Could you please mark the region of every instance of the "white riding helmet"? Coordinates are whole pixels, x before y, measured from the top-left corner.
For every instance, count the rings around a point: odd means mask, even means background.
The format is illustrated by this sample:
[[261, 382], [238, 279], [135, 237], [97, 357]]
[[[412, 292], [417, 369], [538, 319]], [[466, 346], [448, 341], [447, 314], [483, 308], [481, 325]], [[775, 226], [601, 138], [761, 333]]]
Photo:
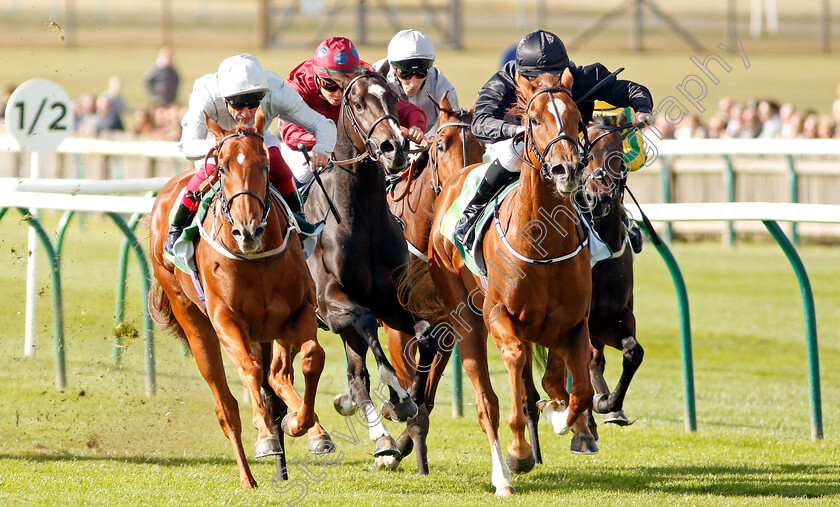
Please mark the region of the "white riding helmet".
[[267, 78], [264, 70], [257, 58], [252, 55], [244, 53], [227, 58], [221, 62], [217, 75], [217, 83], [220, 95], [225, 98], [244, 94], [263, 92], [263, 94], [269, 91]]
[[433, 44], [429, 37], [422, 32], [412, 29], [407, 29], [399, 32], [392, 38], [388, 46], [387, 53], [387, 58], [391, 63], [414, 59], [435, 61], [435, 52]]

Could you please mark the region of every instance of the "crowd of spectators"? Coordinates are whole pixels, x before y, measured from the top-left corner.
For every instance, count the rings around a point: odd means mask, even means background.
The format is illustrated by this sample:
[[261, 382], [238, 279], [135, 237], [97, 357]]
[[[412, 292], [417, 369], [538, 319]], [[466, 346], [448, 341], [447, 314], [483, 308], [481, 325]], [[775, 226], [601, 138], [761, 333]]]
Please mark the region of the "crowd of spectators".
[[657, 115], [655, 125], [664, 139], [713, 138], [746, 139], [754, 138], [765, 139], [792, 139], [796, 138], [813, 139], [840, 139], [840, 84], [838, 84], [838, 98], [833, 102], [832, 115], [821, 115], [813, 110], [803, 110], [791, 103], [779, 104], [772, 100], [752, 100], [743, 104], [726, 97], [719, 101], [717, 109], [706, 124], [697, 114], [688, 114], [676, 125], [672, 125], [661, 115]]

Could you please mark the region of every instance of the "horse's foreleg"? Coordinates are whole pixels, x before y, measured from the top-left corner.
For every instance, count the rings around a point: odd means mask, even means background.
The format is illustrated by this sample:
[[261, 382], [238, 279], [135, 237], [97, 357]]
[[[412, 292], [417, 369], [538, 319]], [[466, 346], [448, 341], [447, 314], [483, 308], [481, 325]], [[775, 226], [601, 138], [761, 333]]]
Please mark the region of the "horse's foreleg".
[[530, 438], [530, 442], [532, 449], [532, 454], [535, 464], [542, 464], [539, 436], [538, 431], [538, 425], [540, 414], [537, 404], [540, 397], [533, 380], [533, 350], [529, 343], [527, 350], [527, 356], [524, 370], [523, 371], [523, 380], [525, 388], [525, 396], [524, 407]]
[[566, 364], [572, 377], [572, 387], [569, 402], [569, 412], [566, 425], [572, 426], [574, 431], [571, 447], [573, 453], [582, 454], [593, 454], [598, 452], [597, 446], [588, 426], [587, 410], [592, 406], [594, 391], [589, 375], [589, 360], [592, 347], [590, 341], [587, 321], [583, 321], [570, 332], [570, 345], [566, 354]]
[[271, 431], [272, 422], [260, 395], [263, 373], [261, 361], [250, 351], [250, 341], [233, 318], [222, 311], [218, 311], [214, 317], [215, 327], [224, 350], [236, 367], [241, 381], [249, 393], [252, 404], [252, 422], [258, 433], [258, 439], [255, 445], [255, 452], [257, 458], [282, 452], [278, 439]]
[[368, 309], [356, 306], [350, 313], [353, 325], [357, 333], [363, 338], [370, 349], [377, 363], [380, 380], [388, 386], [390, 395], [388, 401], [391, 405], [388, 409], [392, 418], [401, 422], [416, 416], [417, 412], [417, 407], [411, 399], [407, 390], [401, 386], [395, 370], [388, 360], [379, 342], [377, 330], [378, 326], [375, 315]]
[[508, 423], [513, 435], [513, 440], [507, 449], [506, 462], [511, 471], [515, 473], [526, 473], [531, 471], [535, 464], [531, 446], [525, 438], [526, 419], [523, 409], [523, 404], [526, 398], [526, 393], [523, 378], [523, 372], [529, 355], [525, 344], [517, 338], [511, 322], [503, 312], [488, 329], [501, 353], [503, 361], [508, 371], [511, 390], [511, 402]]
[[173, 310], [178, 321], [184, 329], [193, 355], [200, 372], [212, 391], [215, 401], [215, 412], [221, 428], [231, 444], [239, 471], [241, 488], [250, 488], [258, 486], [248, 466], [241, 439], [241, 424], [237, 402], [231, 393], [226, 379], [219, 341], [213, 328], [201, 312], [194, 308], [185, 310], [173, 304]]

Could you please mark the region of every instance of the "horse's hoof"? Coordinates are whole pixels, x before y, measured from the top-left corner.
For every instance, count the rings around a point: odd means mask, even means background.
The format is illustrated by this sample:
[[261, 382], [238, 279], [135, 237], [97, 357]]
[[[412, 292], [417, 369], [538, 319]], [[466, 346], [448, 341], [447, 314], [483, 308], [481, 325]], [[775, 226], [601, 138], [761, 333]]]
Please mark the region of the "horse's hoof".
[[413, 419], [417, 416], [419, 409], [412, 399], [409, 398], [395, 405], [388, 401], [384, 402], [381, 408], [381, 412], [384, 417], [395, 422], [404, 422]]
[[301, 430], [297, 433], [293, 433], [290, 428], [292, 423], [292, 419], [296, 416], [296, 412], [290, 412], [284, 416], [281, 422], [281, 428], [286, 435], [293, 437], [298, 437], [302, 435], [307, 430]]
[[511, 486], [504, 486], [496, 489], [495, 495], [499, 497], [507, 497], [515, 495], [516, 493], [515, 489]]
[[255, 444], [255, 458], [260, 458], [272, 455], [283, 454], [283, 450], [280, 444], [279, 437], [273, 436], [258, 440]]
[[336, 445], [331, 439], [328, 433], [311, 436], [308, 439], [308, 448], [310, 453], [315, 454], [328, 454], [334, 452], [336, 449]]
[[401, 454], [396, 444], [396, 443], [390, 435], [383, 435], [376, 440], [373, 455], [374, 457], [385, 456], [397, 456], [401, 458]]
[[413, 450], [414, 443], [411, 437], [405, 431], [397, 440], [397, 446], [400, 452], [403, 457], [408, 456]]
[[349, 394], [344, 393], [336, 396], [333, 402], [335, 410], [340, 414], [345, 417], [353, 415], [356, 411], [358, 407]]
[[623, 411], [618, 411], [616, 412], [612, 412], [605, 414], [604, 418], [604, 422], [607, 423], [615, 424], [619, 426], [626, 426], [631, 424], [631, 423], [626, 416]]
[[581, 434], [573, 437], [571, 441], [571, 452], [574, 454], [580, 454], [584, 455], [591, 454], [598, 454], [598, 449], [597, 444], [594, 438], [590, 435], [585, 435]]
[[541, 400], [537, 402], [537, 406], [543, 415], [552, 425], [554, 432], [558, 435], [564, 435], [570, 431], [570, 426], [567, 425], [568, 413], [568, 409], [564, 400]]
[[522, 458], [516, 458], [506, 452], [506, 463], [511, 472], [517, 474], [525, 474], [531, 471], [535, 465], [535, 461], [532, 454]]
[[374, 462], [375, 466], [379, 469], [384, 470], [396, 470], [399, 466], [402, 460], [402, 456], [388, 455], [384, 455], [375, 457]]

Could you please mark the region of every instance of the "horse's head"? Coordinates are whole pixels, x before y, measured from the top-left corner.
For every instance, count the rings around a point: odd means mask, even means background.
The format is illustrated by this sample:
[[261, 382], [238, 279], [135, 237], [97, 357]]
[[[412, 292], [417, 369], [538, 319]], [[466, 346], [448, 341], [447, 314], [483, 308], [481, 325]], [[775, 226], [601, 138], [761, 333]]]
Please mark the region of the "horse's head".
[[484, 152], [484, 145], [471, 133], [471, 122], [473, 118], [473, 111], [460, 110], [453, 110], [447, 96], [448, 92], [440, 99], [438, 118], [438, 126], [434, 140], [434, 146], [431, 154], [439, 172], [442, 181], [446, 180], [459, 169], [475, 163], [480, 163]]
[[216, 121], [207, 118], [206, 123], [209, 130], [214, 135], [216, 142], [215, 155], [220, 184], [219, 200], [223, 214], [231, 226], [231, 234], [235, 240], [240, 251], [245, 254], [258, 252], [262, 247], [262, 240], [269, 208], [268, 181], [268, 156], [264, 146], [262, 134], [265, 124], [265, 116], [260, 106], [256, 112], [254, 128], [248, 128], [238, 125], [230, 130], [223, 130]]
[[512, 111], [521, 116], [525, 130], [525, 147], [523, 156], [527, 163], [540, 171], [544, 178], [553, 182], [558, 193], [567, 194], [575, 190], [581, 183], [581, 162], [584, 156], [579, 140], [579, 127], [581, 116], [571, 94], [573, 79], [570, 71], [566, 69], [560, 77], [545, 73], [531, 80], [517, 73], [516, 80], [517, 84], [518, 102]]
[[353, 129], [353, 144], [360, 153], [367, 152], [371, 159], [381, 161], [386, 171], [392, 174], [398, 174], [407, 166], [408, 141], [401, 131], [397, 114], [397, 96], [389, 86], [384, 77], [377, 73], [371, 72], [337, 76], [337, 80], [344, 90], [342, 105], [342, 121], [350, 123]]
[[620, 200], [627, 174], [627, 168], [623, 158], [621, 139], [621, 132], [615, 124], [612, 117], [595, 117], [587, 129], [587, 136], [591, 144], [590, 151], [592, 158], [584, 171], [583, 184], [576, 196], [577, 203], [582, 210], [588, 213], [596, 220], [605, 216], [610, 212], [612, 205], [616, 199]]

